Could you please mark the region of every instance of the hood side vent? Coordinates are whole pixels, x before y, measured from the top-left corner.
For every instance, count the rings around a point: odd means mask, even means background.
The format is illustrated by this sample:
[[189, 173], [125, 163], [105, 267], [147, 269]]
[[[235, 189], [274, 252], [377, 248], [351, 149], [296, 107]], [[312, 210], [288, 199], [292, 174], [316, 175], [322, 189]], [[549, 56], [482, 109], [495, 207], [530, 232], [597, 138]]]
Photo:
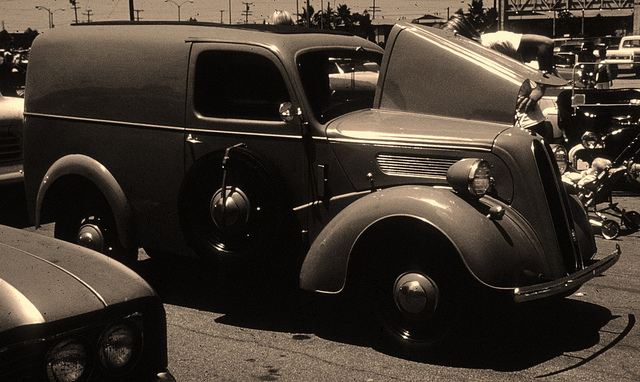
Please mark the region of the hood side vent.
[[446, 180], [447, 169], [461, 158], [429, 157], [407, 156], [387, 154], [378, 154], [376, 159], [379, 167], [384, 174], [392, 176], [415, 177], [434, 179], [441, 180]]

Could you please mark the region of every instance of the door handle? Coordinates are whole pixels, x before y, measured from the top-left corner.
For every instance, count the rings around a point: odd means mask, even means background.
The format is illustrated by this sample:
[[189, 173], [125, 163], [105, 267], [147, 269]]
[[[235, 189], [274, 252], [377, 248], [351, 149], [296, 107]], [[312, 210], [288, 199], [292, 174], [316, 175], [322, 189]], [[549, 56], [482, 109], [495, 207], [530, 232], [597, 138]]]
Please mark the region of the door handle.
[[192, 136], [192, 134], [188, 134], [186, 141], [191, 144], [200, 144], [203, 142], [198, 139]]

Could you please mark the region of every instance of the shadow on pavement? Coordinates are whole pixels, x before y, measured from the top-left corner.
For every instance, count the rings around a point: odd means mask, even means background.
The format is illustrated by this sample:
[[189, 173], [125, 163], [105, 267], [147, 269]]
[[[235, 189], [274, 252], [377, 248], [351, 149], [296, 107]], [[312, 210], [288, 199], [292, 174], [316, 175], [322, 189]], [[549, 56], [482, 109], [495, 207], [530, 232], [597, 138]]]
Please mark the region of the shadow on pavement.
[[152, 284], [166, 303], [223, 314], [215, 322], [227, 325], [295, 334], [294, 339], [306, 339], [313, 335], [332, 341], [373, 348], [387, 354], [420, 362], [455, 367], [489, 369], [504, 371], [522, 370], [545, 362], [565, 353], [588, 349], [600, 343], [600, 329], [615, 318], [605, 307], [570, 299], [539, 301], [516, 306], [504, 304], [491, 309], [491, 313], [478, 313], [478, 317], [470, 317], [472, 325], [453, 342], [435, 356], [393, 353], [380, 346], [377, 325], [356, 308], [359, 304], [349, 298], [315, 294], [300, 290], [297, 286], [297, 273], [292, 269], [278, 269], [270, 271], [263, 267], [233, 267], [224, 269], [190, 259], [163, 260], [150, 259], [139, 262], [136, 271]]

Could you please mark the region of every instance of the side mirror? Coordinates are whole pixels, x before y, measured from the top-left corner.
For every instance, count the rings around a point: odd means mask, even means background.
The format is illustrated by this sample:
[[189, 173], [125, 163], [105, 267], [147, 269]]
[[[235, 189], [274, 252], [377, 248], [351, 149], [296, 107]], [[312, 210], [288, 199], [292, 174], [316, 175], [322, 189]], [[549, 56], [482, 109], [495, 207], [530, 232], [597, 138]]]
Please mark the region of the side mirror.
[[280, 117], [283, 121], [288, 122], [292, 121], [296, 116], [301, 116], [302, 114], [301, 109], [299, 108], [294, 108], [292, 104], [289, 102], [285, 102], [281, 104], [280, 103], [279, 111]]

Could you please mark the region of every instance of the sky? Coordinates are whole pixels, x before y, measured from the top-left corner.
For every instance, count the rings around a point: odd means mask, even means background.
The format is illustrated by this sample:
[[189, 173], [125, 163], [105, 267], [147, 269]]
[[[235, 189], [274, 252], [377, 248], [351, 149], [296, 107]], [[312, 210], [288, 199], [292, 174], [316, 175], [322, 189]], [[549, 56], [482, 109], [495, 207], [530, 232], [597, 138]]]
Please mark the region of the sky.
[[[180, 19], [184, 21], [192, 17], [200, 21], [229, 23], [229, 5], [231, 4], [231, 23], [244, 23], [245, 17], [246, 3], [249, 3], [249, 22], [256, 23], [269, 22], [270, 15], [277, 9], [295, 13], [296, 5], [301, 10], [307, 0], [195, 0], [191, 3], [184, 0], [133, 0], [137, 16], [142, 20], [178, 20], [178, 5], [180, 5]], [[409, 21], [414, 18], [427, 14], [437, 15], [446, 18], [448, 9], [451, 14], [460, 8], [467, 10], [471, 0], [336, 0], [309, 0], [314, 9], [326, 8], [328, 1], [334, 10], [339, 4], [345, 4], [350, 8], [352, 13], [362, 13], [367, 10], [371, 13], [375, 1], [376, 13], [376, 21], [392, 22], [403, 18]], [[23, 32], [27, 27], [44, 33], [49, 27], [49, 12], [53, 12], [53, 21], [55, 28], [75, 22], [75, 13], [68, 0], [0, 0], [0, 30], [5, 29], [10, 32]], [[79, 22], [129, 20], [129, 0], [77, 0], [77, 16]], [[37, 10], [37, 6], [47, 8]]]

